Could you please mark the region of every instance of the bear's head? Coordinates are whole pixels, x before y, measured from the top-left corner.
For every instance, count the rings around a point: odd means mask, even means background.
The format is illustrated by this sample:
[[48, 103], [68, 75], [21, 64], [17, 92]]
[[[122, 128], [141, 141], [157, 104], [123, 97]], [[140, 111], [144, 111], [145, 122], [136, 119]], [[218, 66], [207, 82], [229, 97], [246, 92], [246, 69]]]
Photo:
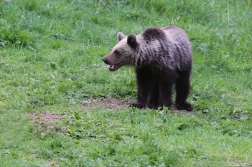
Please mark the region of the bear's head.
[[135, 63], [136, 50], [138, 45], [137, 40], [137, 38], [135, 34], [132, 34], [128, 36], [126, 36], [122, 33], [120, 31], [117, 35], [118, 42], [116, 46], [114, 46], [114, 47], [110, 53], [101, 59], [107, 64], [110, 65], [109, 68], [110, 71], [115, 71], [119, 69], [120, 67], [128, 65], [134, 65]]

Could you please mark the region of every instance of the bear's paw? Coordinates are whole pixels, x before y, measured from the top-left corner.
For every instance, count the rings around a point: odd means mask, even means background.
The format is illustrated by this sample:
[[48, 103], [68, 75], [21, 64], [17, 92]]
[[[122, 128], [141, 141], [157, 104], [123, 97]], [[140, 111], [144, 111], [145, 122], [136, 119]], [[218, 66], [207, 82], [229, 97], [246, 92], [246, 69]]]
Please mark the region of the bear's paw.
[[192, 111], [193, 109], [192, 105], [186, 102], [182, 103], [176, 104], [176, 108], [179, 110], [181, 110]]

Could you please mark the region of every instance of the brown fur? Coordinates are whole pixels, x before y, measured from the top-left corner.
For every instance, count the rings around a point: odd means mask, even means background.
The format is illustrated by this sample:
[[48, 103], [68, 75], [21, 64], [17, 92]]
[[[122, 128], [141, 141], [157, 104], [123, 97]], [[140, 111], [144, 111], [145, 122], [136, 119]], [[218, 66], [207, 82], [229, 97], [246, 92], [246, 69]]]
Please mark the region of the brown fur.
[[188, 96], [190, 87], [190, 77], [192, 66], [192, 56], [191, 45], [188, 37], [182, 29], [174, 26], [168, 26], [170, 27], [158, 28], [149, 28], [139, 35], [131, 34], [128, 37], [118, 32], [118, 44], [113, 48], [111, 53], [104, 57], [103, 60], [105, 63], [110, 65], [109, 70], [114, 71], [118, 70], [121, 66], [128, 65], [134, 66], [136, 74], [138, 98], [137, 103], [131, 106], [141, 108], [147, 107], [155, 109], [161, 107], [170, 107], [172, 104], [172, 88], [174, 84], [176, 87], [176, 105], [177, 109], [182, 109], [190, 111], [194, 108], [186, 101]]

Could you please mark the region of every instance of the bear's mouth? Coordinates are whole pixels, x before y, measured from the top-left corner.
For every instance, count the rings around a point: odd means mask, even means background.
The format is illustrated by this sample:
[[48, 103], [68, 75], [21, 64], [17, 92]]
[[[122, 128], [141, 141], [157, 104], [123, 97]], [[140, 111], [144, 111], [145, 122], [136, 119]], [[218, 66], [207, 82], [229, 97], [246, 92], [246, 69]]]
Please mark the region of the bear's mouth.
[[115, 71], [119, 69], [121, 67], [118, 65], [110, 65], [108, 69], [111, 71]]

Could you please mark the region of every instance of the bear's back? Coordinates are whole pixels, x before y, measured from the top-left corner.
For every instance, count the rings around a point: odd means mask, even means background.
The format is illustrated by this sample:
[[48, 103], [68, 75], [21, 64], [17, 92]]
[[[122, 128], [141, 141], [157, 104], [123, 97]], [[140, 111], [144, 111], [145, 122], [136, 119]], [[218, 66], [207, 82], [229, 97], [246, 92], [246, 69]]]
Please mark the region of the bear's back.
[[158, 28], [149, 28], [144, 31], [143, 36], [144, 36], [146, 41], [152, 41], [156, 40], [159, 41], [160, 45], [162, 45], [163, 53], [165, 53], [163, 59], [164, 60], [166, 60], [166, 63], [169, 62], [168, 66], [173, 69], [184, 70], [190, 69], [191, 68], [192, 60], [192, 55], [191, 44], [189, 38], [183, 29], [180, 28], [175, 26], [166, 26], [168, 27]]
[[166, 40], [165, 33], [166, 32], [159, 28], [149, 28], [147, 29], [141, 34], [145, 42], [147, 42], [147, 43], [151, 41], [158, 40]]
[[161, 28], [162, 32], [163, 30], [168, 37], [170, 41], [171, 39], [172, 41], [175, 40], [174, 42], [176, 43], [177, 42], [181, 43], [179, 44], [184, 43], [190, 46], [191, 45], [189, 39], [189, 38], [183, 29], [180, 28], [175, 26], [169, 26]]
[[172, 44], [169, 45], [174, 45], [178, 44], [181, 45], [186, 45], [190, 47], [191, 47], [191, 45], [188, 37], [184, 30], [178, 27], [174, 26], [166, 26], [168, 27], [158, 28], [149, 28], [144, 31], [141, 35], [143, 38], [143, 39], [147, 44], [151, 42], [156, 40], [162, 43], [163, 42], [167, 42]]
[[177, 69], [184, 70], [190, 69], [192, 64], [192, 55], [191, 44], [188, 36], [183, 29], [180, 28], [175, 26], [169, 26], [161, 28], [165, 33], [168, 39], [169, 43], [172, 47], [172, 51], [174, 52], [169, 54], [173, 54], [174, 59], [176, 66]]

